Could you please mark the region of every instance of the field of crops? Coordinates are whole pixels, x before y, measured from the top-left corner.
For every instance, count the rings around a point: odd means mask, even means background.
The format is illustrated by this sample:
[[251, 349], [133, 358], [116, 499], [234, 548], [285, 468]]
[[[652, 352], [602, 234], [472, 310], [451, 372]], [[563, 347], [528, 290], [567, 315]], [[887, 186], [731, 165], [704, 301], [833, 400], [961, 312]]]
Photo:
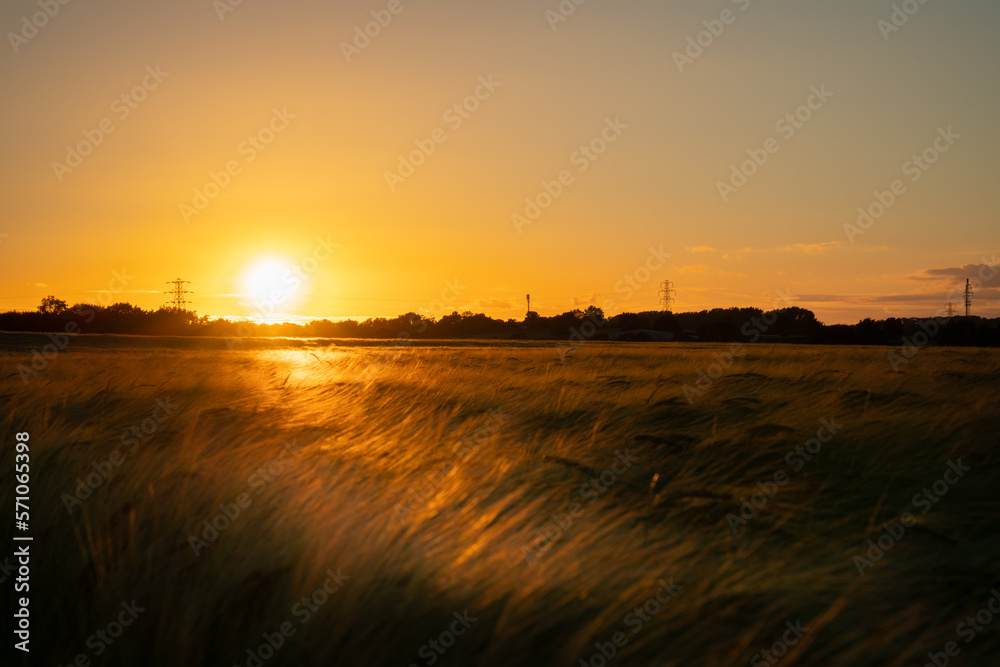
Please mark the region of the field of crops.
[[[894, 369], [887, 348], [729, 345], [586, 343], [569, 355], [551, 344], [445, 343], [394, 347], [309, 340], [293, 347], [273, 342], [239, 347], [80, 336], [30, 378], [19, 372], [37, 342], [23, 335], [0, 352], [3, 449], [2, 507], [13, 513], [15, 433], [28, 433], [30, 453], [31, 654], [12, 664], [241, 666], [280, 665], [922, 665], [935, 659], [973, 666], [1000, 663], [994, 615], [1000, 572], [998, 433], [1000, 350], [926, 348]], [[15, 596], [14, 521], [0, 523], [7, 556], [1, 574], [5, 597]]]

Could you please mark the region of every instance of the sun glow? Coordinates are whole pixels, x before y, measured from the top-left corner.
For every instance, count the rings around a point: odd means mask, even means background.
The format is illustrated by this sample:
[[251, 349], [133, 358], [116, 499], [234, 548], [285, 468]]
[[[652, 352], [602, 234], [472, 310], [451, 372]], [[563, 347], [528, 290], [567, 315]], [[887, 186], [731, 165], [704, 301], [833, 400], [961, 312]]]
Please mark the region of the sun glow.
[[247, 268], [243, 275], [242, 282], [244, 292], [250, 298], [259, 315], [266, 316], [288, 312], [301, 295], [303, 285], [300, 277], [296, 275], [292, 264], [284, 259], [273, 257], [264, 257], [256, 260]]

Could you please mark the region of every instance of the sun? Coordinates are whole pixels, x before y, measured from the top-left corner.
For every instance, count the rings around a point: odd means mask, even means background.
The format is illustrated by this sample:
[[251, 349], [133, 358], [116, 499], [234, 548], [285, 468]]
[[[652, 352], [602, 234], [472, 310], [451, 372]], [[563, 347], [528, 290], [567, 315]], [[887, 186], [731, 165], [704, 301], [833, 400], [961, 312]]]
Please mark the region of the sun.
[[267, 313], [282, 312], [282, 308], [295, 298], [301, 283], [294, 271], [292, 264], [286, 260], [275, 257], [263, 257], [252, 262], [245, 271], [242, 278], [243, 289], [258, 309], [271, 311]]

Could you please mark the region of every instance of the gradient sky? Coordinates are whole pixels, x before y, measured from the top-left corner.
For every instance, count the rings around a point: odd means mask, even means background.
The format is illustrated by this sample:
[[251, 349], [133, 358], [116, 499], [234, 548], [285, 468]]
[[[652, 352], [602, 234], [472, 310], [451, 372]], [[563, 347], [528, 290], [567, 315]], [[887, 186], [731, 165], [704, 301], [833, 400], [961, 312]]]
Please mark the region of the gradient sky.
[[[895, 0], [719, 0], [715, 1], [589, 0], [556, 24], [559, 1], [362, 1], [190, 0], [71, 2], [26, 28], [46, 0], [6, 0], [0, 10], [5, 39], [0, 67], [5, 94], [0, 183], [0, 309], [33, 309], [47, 293], [75, 302], [128, 301], [149, 309], [166, 303], [167, 280], [185, 278], [199, 314], [251, 317], [266, 311], [301, 317], [394, 316], [411, 310], [438, 317], [454, 309], [521, 318], [529, 291], [533, 308], [545, 316], [594, 303], [615, 312], [656, 309], [659, 281], [674, 281], [677, 311], [774, 304], [780, 291], [830, 324], [870, 317], [933, 315], [982, 264], [996, 263], [998, 206], [1000, 4], [992, 0], [929, 1], [891, 33], [878, 21], [891, 21]], [[567, 186], [531, 224], [518, 227], [511, 218], [566, 170]], [[898, 179], [904, 192], [860, 236], [844, 229]], [[778, 150], [724, 201], [718, 183], [766, 145]], [[402, 10], [348, 63], [343, 46], [390, 4]], [[411, 175], [390, 187], [385, 174], [435, 134], [444, 139]], [[238, 170], [197, 215], [181, 209], [231, 162]], [[975, 314], [1000, 316], [999, 274], [976, 291]], [[793, 130], [775, 124], [809, 100], [814, 87], [833, 94]], [[926, 171], [905, 166], [951, 128], [947, 148]], [[576, 151], [600, 137], [609, 120], [626, 126], [593, 160]], [[67, 147], [89, 142], [88, 135], [101, 141], [68, 172]], [[705, 30], [702, 53], [679, 69], [676, 56]], [[445, 113], [478, 90], [482, 98], [465, 118]], [[282, 292], [278, 306], [267, 306], [268, 270]], [[660, 268], [650, 248], [671, 254]], [[283, 274], [299, 266], [298, 288]], [[122, 102], [137, 85], [143, 101]], [[244, 142], [263, 131], [260, 150]], [[730, 24], [711, 23], [727, 10]]]

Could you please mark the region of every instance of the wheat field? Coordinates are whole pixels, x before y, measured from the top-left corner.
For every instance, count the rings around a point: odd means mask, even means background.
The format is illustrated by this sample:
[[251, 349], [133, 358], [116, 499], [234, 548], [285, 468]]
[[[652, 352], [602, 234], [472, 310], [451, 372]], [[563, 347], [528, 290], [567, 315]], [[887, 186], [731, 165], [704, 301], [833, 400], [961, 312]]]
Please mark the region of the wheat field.
[[[31, 652], [12, 664], [249, 666], [272, 665], [924, 665], [936, 656], [967, 665], [1000, 663], [997, 629], [982, 614], [1000, 581], [997, 476], [1000, 351], [927, 347], [894, 370], [885, 347], [746, 346], [735, 356], [729, 345], [586, 343], [569, 354], [550, 343], [433, 343], [408, 346], [322, 341], [248, 341], [233, 351], [218, 343], [82, 336], [25, 383], [17, 370], [30, 357], [28, 336], [0, 352], [4, 459], [3, 507], [14, 509], [13, 434], [31, 434]], [[12, 544], [13, 522], [3, 521], [5, 544]], [[3, 588], [14, 585], [5, 562]]]

